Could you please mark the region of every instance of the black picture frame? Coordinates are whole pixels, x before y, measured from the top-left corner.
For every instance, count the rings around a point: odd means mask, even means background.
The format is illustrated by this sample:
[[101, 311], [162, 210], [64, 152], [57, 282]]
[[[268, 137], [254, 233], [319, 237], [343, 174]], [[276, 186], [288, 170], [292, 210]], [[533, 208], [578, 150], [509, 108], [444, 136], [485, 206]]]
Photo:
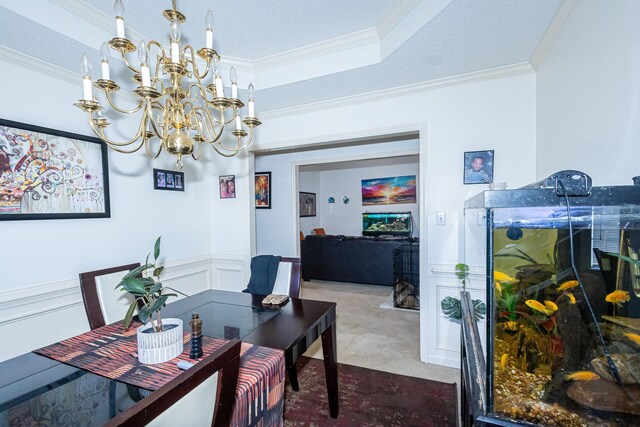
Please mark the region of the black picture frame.
[[226, 175], [222, 176], [219, 176], [219, 187], [220, 199], [225, 199], [236, 198], [235, 181], [235, 175]]
[[256, 172], [254, 179], [255, 201], [255, 205], [256, 209], [271, 209], [272, 198], [271, 181], [271, 172]]
[[[494, 150], [484, 150], [482, 151], [470, 151], [464, 153], [463, 174], [463, 182], [465, 185], [470, 184], [488, 184], [493, 182], [494, 168]], [[481, 163], [478, 159], [482, 159]]]
[[317, 205], [316, 204], [316, 193], [304, 192], [299, 192], [299, 207], [300, 217], [315, 217]]
[[158, 190], [177, 191], [185, 191], [184, 173], [182, 172], [169, 170], [159, 169], [154, 168], [153, 171], [154, 189]]
[[98, 218], [110, 218], [109, 175], [107, 149], [106, 143], [97, 138], [0, 118], [0, 221], [11, 220], [32, 220]]

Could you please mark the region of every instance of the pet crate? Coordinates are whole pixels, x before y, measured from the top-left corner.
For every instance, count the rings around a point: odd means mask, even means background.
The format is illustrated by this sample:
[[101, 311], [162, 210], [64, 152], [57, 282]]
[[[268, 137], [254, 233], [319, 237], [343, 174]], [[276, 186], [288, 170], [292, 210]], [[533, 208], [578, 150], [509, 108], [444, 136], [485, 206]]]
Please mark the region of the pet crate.
[[398, 246], [400, 247], [394, 249], [393, 256], [394, 284], [394, 307], [419, 310], [419, 244], [415, 243], [409, 243]]

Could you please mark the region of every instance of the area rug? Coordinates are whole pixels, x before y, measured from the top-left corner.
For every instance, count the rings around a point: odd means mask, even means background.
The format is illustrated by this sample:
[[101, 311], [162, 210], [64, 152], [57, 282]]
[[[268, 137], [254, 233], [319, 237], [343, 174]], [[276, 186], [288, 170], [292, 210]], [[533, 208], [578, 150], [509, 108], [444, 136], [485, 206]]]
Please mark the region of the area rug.
[[456, 426], [457, 401], [456, 385], [388, 373], [345, 364], [338, 364], [339, 382], [339, 415], [337, 419], [331, 419], [329, 415], [327, 393], [323, 364], [322, 360], [300, 357], [298, 364], [298, 372], [300, 391], [296, 392], [287, 384], [285, 391], [284, 426], [436, 426], [441, 427]]

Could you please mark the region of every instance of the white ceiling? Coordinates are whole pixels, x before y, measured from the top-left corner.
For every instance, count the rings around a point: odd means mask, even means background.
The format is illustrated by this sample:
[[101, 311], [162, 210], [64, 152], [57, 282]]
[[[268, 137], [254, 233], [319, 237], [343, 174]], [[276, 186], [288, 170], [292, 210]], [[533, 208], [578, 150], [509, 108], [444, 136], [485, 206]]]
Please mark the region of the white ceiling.
[[[209, 8], [214, 14], [214, 47], [222, 55], [225, 68], [233, 65], [240, 71], [240, 85], [253, 81], [258, 89], [259, 111], [267, 111], [413, 84], [471, 72], [528, 62], [558, 10], [563, 0], [324, 0], [252, 0], [178, 0], [178, 9], [188, 17], [182, 28], [183, 40], [199, 48], [204, 44], [204, 16]], [[79, 59], [85, 51], [97, 70], [100, 44], [114, 36], [115, 26], [112, 0], [3, 0], [0, 9], [0, 19], [3, 24], [0, 48], [4, 47], [74, 73], [79, 73]], [[166, 44], [168, 40], [168, 23], [162, 16], [162, 10], [171, 7], [171, 0], [125, 0], [127, 34], [136, 44], [141, 39], [156, 39]]]

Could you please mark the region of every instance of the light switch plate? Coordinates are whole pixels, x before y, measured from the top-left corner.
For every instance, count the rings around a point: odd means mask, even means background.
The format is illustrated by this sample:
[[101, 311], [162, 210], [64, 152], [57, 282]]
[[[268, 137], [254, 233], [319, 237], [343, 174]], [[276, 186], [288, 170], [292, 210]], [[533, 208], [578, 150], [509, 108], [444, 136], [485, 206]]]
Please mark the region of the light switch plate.
[[436, 211], [436, 225], [441, 226], [447, 225], [446, 224], [446, 212], [442, 211], [438, 211], [437, 213]]

